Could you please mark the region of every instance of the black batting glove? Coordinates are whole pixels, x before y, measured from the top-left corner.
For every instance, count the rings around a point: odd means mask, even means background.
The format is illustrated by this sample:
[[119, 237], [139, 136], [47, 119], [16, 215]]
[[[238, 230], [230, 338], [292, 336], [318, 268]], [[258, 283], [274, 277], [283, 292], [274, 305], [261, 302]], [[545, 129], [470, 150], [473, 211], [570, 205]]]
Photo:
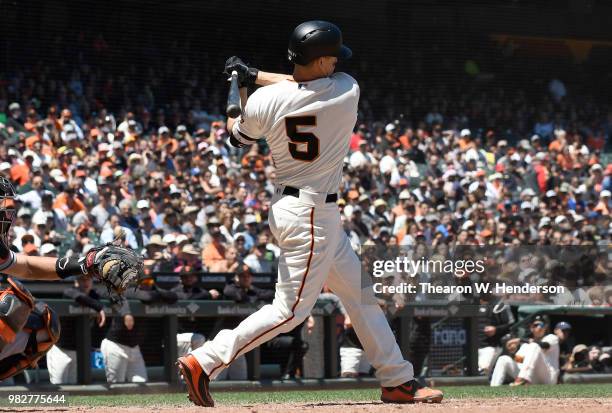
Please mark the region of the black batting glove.
[[243, 62], [238, 56], [233, 56], [226, 60], [224, 74], [231, 76], [232, 71], [236, 71], [238, 74], [238, 81], [239, 87], [250, 87], [254, 85], [257, 78], [257, 75], [259, 70], [253, 67], [249, 67], [249, 65]]

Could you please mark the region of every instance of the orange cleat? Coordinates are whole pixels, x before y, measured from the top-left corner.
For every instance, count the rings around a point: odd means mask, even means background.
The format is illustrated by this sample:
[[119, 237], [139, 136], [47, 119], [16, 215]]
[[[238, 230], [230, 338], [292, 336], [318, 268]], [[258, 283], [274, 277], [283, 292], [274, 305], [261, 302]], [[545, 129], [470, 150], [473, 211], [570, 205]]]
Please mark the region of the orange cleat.
[[394, 387], [382, 387], [381, 401], [385, 403], [440, 403], [443, 398], [443, 393], [442, 391], [423, 386], [415, 380], [411, 380], [401, 385]]
[[214, 401], [209, 392], [209, 378], [202, 368], [197, 360], [193, 355], [190, 354], [186, 356], [180, 357], [177, 361], [177, 365], [183, 378], [185, 380], [189, 394], [189, 399], [195, 404], [199, 406], [214, 407]]

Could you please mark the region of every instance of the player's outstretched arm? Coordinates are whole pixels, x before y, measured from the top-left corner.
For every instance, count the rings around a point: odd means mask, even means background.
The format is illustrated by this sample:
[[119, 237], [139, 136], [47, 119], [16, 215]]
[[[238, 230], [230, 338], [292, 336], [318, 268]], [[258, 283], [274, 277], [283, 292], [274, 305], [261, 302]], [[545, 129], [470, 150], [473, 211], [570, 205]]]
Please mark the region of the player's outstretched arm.
[[58, 258], [46, 257], [31, 256], [20, 254], [15, 254], [13, 264], [1, 272], [19, 279], [32, 280], [57, 280], [61, 279], [58, 275], [55, 268]]
[[0, 272], [14, 277], [19, 279], [30, 280], [57, 280], [72, 276], [78, 276], [89, 275], [90, 266], [87, 266], [87, 256], [83, 257], [67, 257], [61, 258], [30, 256], [23, 254], [17, 254], [11, 251], [0, 240]]
[[108, 287], [109, 291], [118, 295], [122, 294], [130, 283], [137, 280], [142, 272], [142, 258], [133, 250], [112, 244], [108, 244], [93, 248], [85, 255], [80, 257], [75, 256], [59, 258], [29, 256], [15, 253], [9, 250], [1, 240], [0, 242], [0, 272], [25, 280], [56, 280], [74, 276], [93, 276]]

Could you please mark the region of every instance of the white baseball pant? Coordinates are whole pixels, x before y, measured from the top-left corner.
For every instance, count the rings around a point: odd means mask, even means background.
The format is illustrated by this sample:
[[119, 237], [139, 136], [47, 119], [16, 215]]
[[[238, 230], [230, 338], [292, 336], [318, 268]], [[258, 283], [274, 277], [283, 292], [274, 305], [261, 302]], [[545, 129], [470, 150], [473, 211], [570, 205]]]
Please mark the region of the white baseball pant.
[[339, 351], [340, 355], [340, 360], [341, 374], [347, 373], [360, 374], [365, 374], [369, 372], [370, 366], [365, 355], [365, 352], [361, 349], [353, 347], [340, 347]]
[[114, 342], [105, 338], [102, 341], [100, 350], [103, 356], [106, 376], [108, 383], [132, 382], [147, 382], [147, 373], [145, 363], [140, 350], [139, 346], [131, 347]]
[[478, 349], [478, 367], [480, 371], [488, 371], [490, 370], [498, 348], [492, 346], [483, 347]]
[[517, 363], [512, 357], [505, 355], [499, 357], [494, 368], [491, 380], [491, 386], [500, 386], [507, 380], [513, 380], [518, 377], [526, 380], [533, 384], [557, 384], [558, 371], [547, 364], [541, 349], [537, 343], [524, 343], [519, 349], [516, 354], [524, 359], [521, 363]]
[[221, 330], [215, 338], [192, 352], [211, 379], [238, 357], [281, 333], [290, 331], [306, 319], [315, 303], [324, 283], [340, 298], [350, 318], [367, 356], [383, 386], [396, 386], [413, 379], [413, 367], [408, 361], [404, 360], [387, 320], [379, 306], [362, 302], [360, 261], [352, 249], [349, 240], [341, 226], [340, 214], [335, 203], [325, 203], [326, 194], [309, 194], [300, 190], [300, 197], [281, 195], [284, 188], [280, 186], [276, 190], [273, 198], [269, 220], [271, 230], [281, 248], [275, 297], [273, 303], [265, 306], [245, 319], [234, 330]]
[[55, 384], [77, 384], [77, 355], [75, 350], [66, 350], [55, 345], [46, 353], [46, 359], [49, 375], [50, 383]]
[[179, 357], [184, 356], [188, 354], [192, 351], [202, 346], [206, 340], [204, 335], [197, 333], [178, 333], [177, 336], [177, 353]]

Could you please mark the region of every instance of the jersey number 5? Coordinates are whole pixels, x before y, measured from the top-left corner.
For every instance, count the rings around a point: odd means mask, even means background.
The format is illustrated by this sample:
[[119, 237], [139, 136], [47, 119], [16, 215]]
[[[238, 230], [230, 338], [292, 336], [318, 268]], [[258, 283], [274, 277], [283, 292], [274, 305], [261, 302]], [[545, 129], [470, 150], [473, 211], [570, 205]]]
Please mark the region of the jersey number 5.
[[[290, 153], [293, 158], [300, 161], [310, 162], [316, 159], [319, 155], [319, 138], [311, 132], [299, 132], [299, 126], [316, 126], [316, 116], [299, 116], [285, 118], [286, 132], [290, 140], [288, 147]], [[306, 145], [304, 150], [304, 144]]]

